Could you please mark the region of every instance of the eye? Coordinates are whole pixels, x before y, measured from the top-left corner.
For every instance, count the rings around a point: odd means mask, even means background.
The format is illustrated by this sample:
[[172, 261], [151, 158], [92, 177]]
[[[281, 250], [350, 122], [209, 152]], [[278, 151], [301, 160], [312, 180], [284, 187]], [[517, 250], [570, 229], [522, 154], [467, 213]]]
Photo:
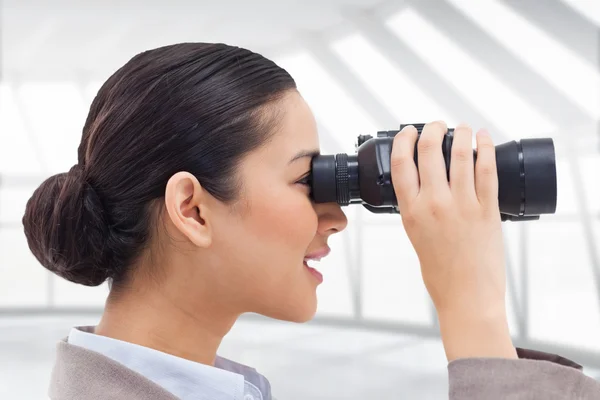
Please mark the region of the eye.
[[309, 172], [299, 180], [296, 183], [306, 186], [310, 189], [312, 185], [310, 172]]

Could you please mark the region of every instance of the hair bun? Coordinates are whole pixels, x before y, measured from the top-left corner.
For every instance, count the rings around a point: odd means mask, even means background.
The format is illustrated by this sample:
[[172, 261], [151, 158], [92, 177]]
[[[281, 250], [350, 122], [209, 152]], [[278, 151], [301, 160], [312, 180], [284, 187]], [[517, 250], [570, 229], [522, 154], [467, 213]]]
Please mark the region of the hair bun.
[[69, 172], [55, 175], [45, 180], [35, 191], [27, 204], [23, 222], [26, 237], [31, 251], [43, 266], [54, 273], [72, 282], [89, 286], [97, 286], [114, 275], [104, 247], [109, 234], [104, 208], [100, 197], [96, 191], [87, 181], [83, 166], [75, 165]]

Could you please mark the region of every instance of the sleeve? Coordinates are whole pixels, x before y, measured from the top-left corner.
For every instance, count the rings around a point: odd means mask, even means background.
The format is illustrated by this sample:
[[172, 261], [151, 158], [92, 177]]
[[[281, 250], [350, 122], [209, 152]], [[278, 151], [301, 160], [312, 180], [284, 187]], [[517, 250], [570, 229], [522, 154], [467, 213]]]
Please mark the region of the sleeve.
[[448, 364], [449, 380], [449, 400], [473, 400], [478, 399], [495, 400], [507, 399], [516, 400], [585, 400], [600, 399], [600, 383], [584, 374], [582, 366], [572, 361], [557, 355], [531, 350], [517, 348], [518, 360], [495, 358], [467, 358], [454, 360]]

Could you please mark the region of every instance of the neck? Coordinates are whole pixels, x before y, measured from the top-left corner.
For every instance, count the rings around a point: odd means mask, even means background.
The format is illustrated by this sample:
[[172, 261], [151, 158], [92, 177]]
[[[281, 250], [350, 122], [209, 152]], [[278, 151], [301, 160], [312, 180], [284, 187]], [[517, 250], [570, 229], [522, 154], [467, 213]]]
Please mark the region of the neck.
[[129, 288], [126, 293], [121, 293], [117, 296], [112, 291], [107, 300], [104, 314], [94, 333], [147, 347], [193, 361], [208, 365], [214, 365], [217, 352], [223, 338], [229, 331], [239, 315], [222, 309], [208, 296], [195, 295], [193, 300], [180, 298], [186, 292], [163, 287], [150, 290], [137, 291]]

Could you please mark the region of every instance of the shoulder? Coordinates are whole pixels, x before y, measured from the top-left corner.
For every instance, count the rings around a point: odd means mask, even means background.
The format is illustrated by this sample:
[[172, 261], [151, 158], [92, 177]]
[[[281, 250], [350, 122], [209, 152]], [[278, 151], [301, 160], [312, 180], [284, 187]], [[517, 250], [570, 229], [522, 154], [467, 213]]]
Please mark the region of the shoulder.
[[558, 355], [533, 350], [517, 348], [518, 359], [486, 358], [467, 358], [455, 360], [448, 364], [450, 399], [463, 400], [484, 398], [490, 400], [506, 399], [509, 394], [518, 398], [534, 398], [534, 395], [543, 393], [546, 400], [561, 399], [585, 399], [600, 398], [600, 383], [583, 374], [581, 365]]
[[92, 400], [97, 399], [121, 399], [125, 398], [135, 400], [151, 399], [156, 400], [176, 400], [175, 396], [140, 374], [113, 360], [101, 354], [76, 345], [69, 344], [66, 337], [57, 343], [56, 358], [50, 380], [49, 395], [52, 400], [73, 400], [84, 398]]

